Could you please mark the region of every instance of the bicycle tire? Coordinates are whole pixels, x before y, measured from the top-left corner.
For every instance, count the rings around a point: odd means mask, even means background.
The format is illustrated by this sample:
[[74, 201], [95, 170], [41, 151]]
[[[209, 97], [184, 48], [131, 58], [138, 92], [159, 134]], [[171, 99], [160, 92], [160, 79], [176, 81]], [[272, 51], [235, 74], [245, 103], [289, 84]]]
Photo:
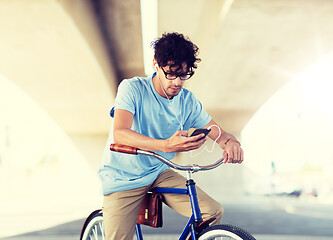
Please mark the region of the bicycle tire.
[[80, 240], [103, 240], [105, 239], [104, 230], [103, 218], [103, 214], [101, 210], [99, 210], [94, 212], [89, 216], [84, 224], [83, 228], [81, 232]]
[[222, 224], [220, 225], [216, 225], [205, 228], [199, 235], [198, 239], [201, 240], [213, 240], [217, 239], [230, 240], [255, 240], [255, 239], [251, 234], [244, 230], [238, 227], [232, 225], [226, 224]]

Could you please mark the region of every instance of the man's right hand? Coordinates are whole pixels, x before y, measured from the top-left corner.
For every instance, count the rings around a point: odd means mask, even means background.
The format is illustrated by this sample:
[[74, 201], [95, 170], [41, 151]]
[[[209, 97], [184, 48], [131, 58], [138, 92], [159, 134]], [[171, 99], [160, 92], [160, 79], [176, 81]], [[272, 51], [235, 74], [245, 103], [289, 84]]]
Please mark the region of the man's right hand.
[[165, 140], [165, 143], [164, 152], [183, 152], [197, 149], [201, 147], [205, 142], [207, 139], [204, 134], [200, 134], [192, 137], [188, 137], [188, 131], [177, 131], [175, 134], [168, 139]]

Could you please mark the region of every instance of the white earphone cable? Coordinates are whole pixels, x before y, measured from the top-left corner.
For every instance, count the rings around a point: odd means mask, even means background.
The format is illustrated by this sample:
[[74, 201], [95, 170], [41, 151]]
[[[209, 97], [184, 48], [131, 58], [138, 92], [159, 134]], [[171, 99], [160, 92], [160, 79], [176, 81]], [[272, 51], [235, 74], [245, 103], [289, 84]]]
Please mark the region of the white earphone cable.
[[202, 152], [206, 150], [206, 151], [210, 153], [211, 152], [213, 152], [216, 143], [221, 136], [222, 134], [222, 132], [219, 126], [217, 125], [212, 125], [210, 126], [206, 129], [211, 129], [213, 127], [217, 127], [219, 131], [219, 134], [217, 138], [215, 139], [211, 150], [208, 149], [206, 145], [199, 153], [198, 153], [194, 155], [193, 156], [193, 151], [190, 152], [190, 158], [194, 158], [201, 154]]
[[[165, 91], [160, 79], [158, 75], [157, 77], [162, 90], [166, 97], [171, 107], [171, 109], [175, 116], [179, 124], [180, 124], [181, 130], [183, 130], [182, 115], [182, 110], [181, 112], [182, 106], [182, 99], [180, 99], [180, 120], [179, 120], [170, 100], [170, 99]], [[215, 139], [211, 150], [208, 149], [206, 145], [200, 152], [193, 156], [193, 151], [190, 152], [190, 158], [194, 158], [199, 155], [205, 150], [208, 152], [213, 152], [216, 143], [221, 136], [222, 134], [222, 132], [219, 126], [217, 125], [212, 125], [207, 128], [207, 129], [211, 129], [213, 127], [217, 127], [219, 131], [219, 134], [217, 138]], [[156, 71], [157, 73], [157, 69], [156, 67]]]
[[[159, 76], [157, 76], [158, 79], [162, 90], [166, 97], [168, 101], [170, 106], [171, 106], [171, 109], [177, 120], [180, 125], [181, 129], [182, 130], [183, 130], [182, 115], [182, 110], [181, 112], [182, 106], [182, 100], [180, 97], [180, 120], [179, 120], [175, 111], [173, 108], [172, 104], [165, 90], [164, 91], [164, 87], [163, 87], [161, 82]], [[157, 69], [156, 70], [157, 72]]]

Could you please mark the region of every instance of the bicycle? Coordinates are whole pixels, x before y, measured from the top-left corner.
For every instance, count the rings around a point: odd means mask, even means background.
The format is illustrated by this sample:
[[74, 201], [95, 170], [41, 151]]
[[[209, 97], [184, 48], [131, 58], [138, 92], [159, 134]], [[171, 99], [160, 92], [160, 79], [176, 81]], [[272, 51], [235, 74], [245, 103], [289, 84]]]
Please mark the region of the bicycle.
[[[141, 154], [154, 157], [176, 170], [186, 171], [187, 174], [186, 189], [172, 188], [163, 188], [157, 187], [154, 189], [156, 193], [161, 193], [184, 194], [189, 196], [192, 209], [192, 214], [178, 240], [185, 240], [186, 238], [194, 240], [208, 240], [219, 239], [228, 240], [226, 239], [235, 240], [255, 240], [255, 238], [248, 232], [236, 226], [224, 224], [209, 226], [210, 220], [202, 221], [201, 214], [196, 193], [195, 183], [192, 177], [192, 173], [214, 169], [222, 164], [224, 159], [222, 158], [212, 164], [204, 166], [195, 165], [185, 166], [178, 165], [154, 152], [142, 150], [137, 148], [112, 143], [109, 150], [129, 154]], [[85, 222], [81, 231], [80, 240], [94, 240], [105, 239], [103, 223], [103, 215], [102, 210], [96, 210], [89, 215]], [[140, 224], [136, 224], [136, 232], [137, 240], [143, 240], [143, 235]]]

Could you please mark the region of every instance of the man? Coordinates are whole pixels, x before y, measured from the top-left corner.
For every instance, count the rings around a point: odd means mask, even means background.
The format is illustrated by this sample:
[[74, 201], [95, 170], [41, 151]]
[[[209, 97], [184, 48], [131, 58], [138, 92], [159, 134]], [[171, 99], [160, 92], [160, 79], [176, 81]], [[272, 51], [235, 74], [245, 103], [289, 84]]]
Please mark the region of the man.
[[[119, 86], [115, 102], [114, 125], [110, 133], [110, 138], [107, 144], [102, 167], [99, 172], [100, 177], [102, 181], [104, 197], [103, 210], [106, 239], [133, 239], [137, 219], [142, 201], [147, 191], [155, 187], [165, 187], [184, 188], [186, 179], [159, 161], [149, 156], [123, 154], [109, 151], [109, 146], [111, 142], [127, 145], [150, 151], [154, 151], [171, 160], [176, 153], [198, 149], [207, 140], [201, 135], [189, 137], [187, 130], [191, 128], [212, 128], [208, 136], [217, 142], [224, 151], [225, 162], [234, 163], [241, 163], [243, 159], [243, 152], [237, 139], [230, 134], [222, 130], [203, 108], [201, 104], [190, 91], [183, 88], [184, 82], [193, 76], [196, 63], [201, 60], [197, 58], [198, 47], [180, 33], [167, 33], [153, 43], [155, 52], [153, 62], [156, 72], [150, 77], [137, 77], [122, 81]], [[203, 219], [215, 218], [214, 224], [220, 223], [223, 212], [222, 206], [198, 187], [197, 192]], [[164, 194], [163, 199], [166, 204], [182, 215], [189, 217], [191, 213], [191, 209], [188, 196], [182, 195]]]

